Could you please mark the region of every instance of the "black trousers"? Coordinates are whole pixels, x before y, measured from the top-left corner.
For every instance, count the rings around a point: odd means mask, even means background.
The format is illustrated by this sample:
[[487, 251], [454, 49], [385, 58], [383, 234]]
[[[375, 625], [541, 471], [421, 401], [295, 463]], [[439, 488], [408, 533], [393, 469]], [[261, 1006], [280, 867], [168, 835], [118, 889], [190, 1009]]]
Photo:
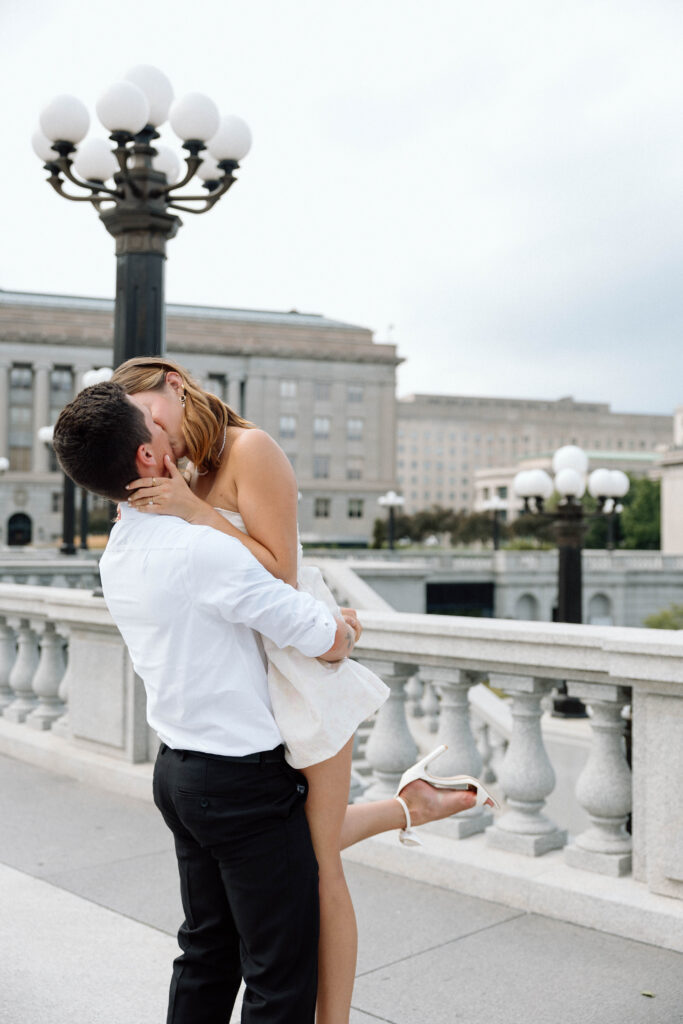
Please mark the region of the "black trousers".
[[318, 903], [318, 871], [304, 810], [307, 788], [305, 777], [285, 763], [282, 748], [259, 755], [258, 760], [230, 759], [173, 750], [161, 744], [154, 771], [154, 800], [174, 836], [185, 919], [177, 935], [182, 954], [174, 961], [167, 1024], [228, 1024], [242, 977], [246, 985], [241, 1024], [313, 1024], [317, 989]]

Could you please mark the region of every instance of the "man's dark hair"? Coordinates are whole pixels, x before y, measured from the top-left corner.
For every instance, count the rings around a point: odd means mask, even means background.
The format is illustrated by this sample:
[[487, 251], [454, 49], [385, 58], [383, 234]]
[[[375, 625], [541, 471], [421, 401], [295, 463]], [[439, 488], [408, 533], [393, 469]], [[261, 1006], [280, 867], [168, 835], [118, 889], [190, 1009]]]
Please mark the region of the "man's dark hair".
[[61, 412], [54, 427], [53, 446], [58, 460], [65, 473], [78, 485], [114, 501], [126, 500], [125, 485], [137, 477], [136, 454], [140, 445], [152, 441], [141, 409], [132, 403], [121, 386], [108, 380], [84, 389]]

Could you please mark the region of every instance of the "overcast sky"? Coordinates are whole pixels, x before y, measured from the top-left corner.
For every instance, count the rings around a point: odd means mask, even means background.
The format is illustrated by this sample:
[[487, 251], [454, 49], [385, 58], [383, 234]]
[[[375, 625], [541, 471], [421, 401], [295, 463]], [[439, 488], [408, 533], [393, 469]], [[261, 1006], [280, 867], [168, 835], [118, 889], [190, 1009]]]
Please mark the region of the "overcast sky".
[[92, 111], [94, 134], [106, 134], [93, 115], [98, 95], [136, 63], [157, 64], [172, 80], [176, 95], [198, 90], [213, 96], [222, 112], [240, 114], [251, 126], [255, 142], [230, 193], [205, 216], [183, 215], [184, 225], [168, 246], [167, 301], [314, 312], [369, 327], [378, 341], [392, 340], [406, 361], [399, 371], [399, 393], [426, 392], [608, 401], [617, 410], [669, 413], [683, 401], [683, 226], [681, 212], [683, 173], [683, 4], [678, 0], [207, 0], [196, 5], [158, 0], [126, 0], [96, 5], [74, 0], [0, 0], [0, 82], [3, 98], [3, 167], [0, 289], [112, 297], [115, 272], [112, 241], [89, 204], [71, 204], [54, 194], [29, 143], [42, 106], [56, 93], [78, 94]]

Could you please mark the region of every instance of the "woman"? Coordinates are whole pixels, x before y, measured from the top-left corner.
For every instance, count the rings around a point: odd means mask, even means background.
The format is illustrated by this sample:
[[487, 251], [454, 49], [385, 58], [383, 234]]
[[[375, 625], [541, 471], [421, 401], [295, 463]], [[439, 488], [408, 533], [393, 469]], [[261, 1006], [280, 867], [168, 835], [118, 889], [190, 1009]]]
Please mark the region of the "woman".
[[[288, 761], [305, 774], [309, 787], [306, 811], [320, 874], [320, 924], [318, 1024], [348, 1024], [355, 970], [357, 937], [354, 912], [343, 872], [340, 850], [365, 837], [383, 831], [446, 816], [474, 805], [473, 794], [440, 792], [418, 779], [402, 789], [399, 803], [389, 800], [367, 805], [347, 805], [354, 729], [382, 704], [388, 690], [375, 675], [354, 662], [346, 661], [332, 669], [289, 649], [282, 651], [264, 639], [269, 662], [269, 683], [275, 718], [286, 743]], [[176, 461], [187, 457], [192, 461], [189, 483], [168, 459], [168, 478], [132, 481], [130, 503], [141, 511], [176, 515], [194, 524], [208, 525], [240, 540], [274, 576], [334, 603], [316, 570], [301, 569], [297, 531], [297, 485], [288, 458], [270, 436], [241, 418], [217, 398], [199, 387], [185, 370], [168, 359], [142, 358], [130, 360], [117, 369], [112, 380], [122, 385], [137, 404], [148, 407], [156, 423], [166, 431]], [[351, 609], [345, 615], [359, 634], [360, 628]]]

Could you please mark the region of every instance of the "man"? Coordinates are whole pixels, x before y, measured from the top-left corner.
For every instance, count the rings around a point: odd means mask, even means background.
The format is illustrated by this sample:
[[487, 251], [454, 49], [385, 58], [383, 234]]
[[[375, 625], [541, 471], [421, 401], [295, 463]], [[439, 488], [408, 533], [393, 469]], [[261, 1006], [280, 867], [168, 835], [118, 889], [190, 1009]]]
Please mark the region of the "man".
[[154, 771], [154, 799], [174, 836], [186, 920], [178, 933], [182, 954], [174, 961], [167, 1024], [226, 1024], [243, 976], [246, 983], [243, 1024], [314, 1024], [318, 933], [318, 876], [305, 816], [306, 780], [284, 761], [282, 740], [270, 708], [265, 667], [255, 628], [281, 646], [292, 645], [306, 655], [334, 662], [351, 653], [355, 630], [320, 603], [273, 578], [239, 541], [208, 527], [194, 526], [172, 516], [147, 516], [127, 506], [125, 485], [133, 478], [168, 475], [163, 458], [171, 453], [166, 433], [113, 382], [86, 388], [61, 412], [54, 430], [54, 449], [63, 468], [79, 485], [122, 504], [121, 521], [115, 526], [100, 564], [104, 597], [146, 688], [148, 720], [162, 740]]

